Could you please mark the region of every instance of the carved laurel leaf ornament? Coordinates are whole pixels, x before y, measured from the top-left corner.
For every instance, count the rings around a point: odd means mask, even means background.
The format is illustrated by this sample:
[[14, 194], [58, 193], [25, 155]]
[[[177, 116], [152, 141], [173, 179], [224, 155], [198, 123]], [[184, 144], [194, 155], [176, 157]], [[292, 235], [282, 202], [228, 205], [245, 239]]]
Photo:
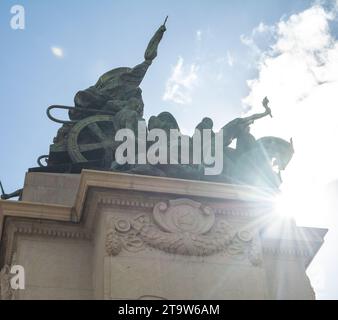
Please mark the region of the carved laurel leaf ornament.
[[123, 218], [113, 218], [111, 227], [108, 232], [106, 242], [106, 250], [109, 256], [117, 256], [123, 249], [129, 252], [137, 252], [145, 249], [146, 246], [172, 254], [192, 256], [209, 256], [226, 250], [230, 255], [241, 255], [251, 251], [253, 239], [251, 232], [245, 230], [237, 231], [223, 219], [217, 221], [214, 211], [210, 208], [190, 199], [179, 199], [166, 202], [160, 202], [155, 205], [153, 210], [152, 215], [142, 214], [131, 219]]

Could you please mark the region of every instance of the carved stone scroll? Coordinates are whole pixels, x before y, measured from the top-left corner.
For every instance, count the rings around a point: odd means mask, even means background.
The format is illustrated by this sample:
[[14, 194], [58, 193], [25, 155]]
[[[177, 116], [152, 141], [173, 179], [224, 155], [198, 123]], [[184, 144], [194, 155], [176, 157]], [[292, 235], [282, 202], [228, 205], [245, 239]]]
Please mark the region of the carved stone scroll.
[[108, 231], [106, 241], [106, 250], [109, 255], [114, 256], [119, 254], [123, 250], [130, 252], [136, 252], [144, 250], [148, 247], [163, 251], [172, 254], [192, 256], [210, 256], [224, 251], [231, 255], [247, 255], [250, 261], [255, 265], [259, 264], [259, 255], [254, 252], [254, 240], [251, 232], [244, 230], [236, 231], [225, 219], [217, 220], [214, 212], [210, 207], [205, 207], [200, 203], [187, 199], [180, 199], [176, 200], [171, 200], [167, 203], [161, 202], [155, 205], [152, 215], [142, 214], [132, 218], [112, 218], [110, 229]]

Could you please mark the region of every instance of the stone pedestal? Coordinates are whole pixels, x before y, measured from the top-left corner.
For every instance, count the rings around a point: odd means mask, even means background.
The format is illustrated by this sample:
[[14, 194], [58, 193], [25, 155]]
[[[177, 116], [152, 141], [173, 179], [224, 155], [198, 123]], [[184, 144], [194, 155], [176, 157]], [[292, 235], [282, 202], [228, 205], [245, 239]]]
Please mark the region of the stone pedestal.
[[[259, 190], [251, 187], [92, 171], [83, 171], [81, 175], [34, 173], [27, 174], [22, 202], [0, 201], [1, 255], [0, 266], [3, 270], [1, 278], [1, 299], [266, 299], [314, 299], [315, 295], [305, 271], [322, 244], [326, 230], [297, 227], [293, 221], [282, 219], [273, 213], [273, 196], [266, 190]], [[21, 265], [25, 270], [25, 290], [12, 290], [8, 284], [8, 266]]]

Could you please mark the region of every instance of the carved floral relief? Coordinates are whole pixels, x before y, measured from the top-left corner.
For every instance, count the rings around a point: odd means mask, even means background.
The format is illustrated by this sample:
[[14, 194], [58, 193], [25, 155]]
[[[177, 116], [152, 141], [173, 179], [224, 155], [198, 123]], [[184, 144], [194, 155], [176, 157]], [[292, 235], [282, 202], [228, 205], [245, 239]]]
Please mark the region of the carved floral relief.
[[138, 252], [150, 248], [160, 250], [170, 254], [174, 254], [190, 256], [210, 256], [221, 252], [225, 252], [230, 255], [235, 256], [246, 255], [253, 265], [260, 265], [261, 261], [254, 238], [250, 231], [246, 230], [235, 230], [225, 219], [217, 219], [213, 210], [197, 202], [187, 199], [179, 199], [156, 204], [151, 215], [145, 214], [138, 215], [133, 218], [125, 218], [113, 217], [106, 238], [106, 251], [108, 255], [115, 256], [124, 250], [131, 252]]

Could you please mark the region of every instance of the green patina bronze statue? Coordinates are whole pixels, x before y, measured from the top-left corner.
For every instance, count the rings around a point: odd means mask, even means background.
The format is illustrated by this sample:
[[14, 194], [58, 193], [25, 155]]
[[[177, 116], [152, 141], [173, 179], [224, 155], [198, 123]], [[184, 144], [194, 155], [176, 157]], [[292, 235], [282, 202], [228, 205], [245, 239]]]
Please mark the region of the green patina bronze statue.
[[[75, 107], [53, 105], [47, 109], [47, 115], [53, 121], [63, 124], [54, 140], [54, 145], [51, 146], [49, 155], [40, 157], [37, 161], [42, 168], [42, 159], [48, 159], [48, 167], [58, 167], [61, 171], [76, 167], [76, 164], [81, 163], [80, 167], [86, 166], [98, 168], [109, 168], [112, 157], [111, 153], [114, 147], [113, 136], [117, 130], [124, 128], [135, 129], [138, 121], [143, 119], [143, 113], [144, 105], [140, 85], [153, 61], [157, 56], [158, 48], [166, 29], [167, 17], [164, 23], [156, 32], [150, 41], [144, 55], [144, 61], [133, 68], [124, 67], [114, 69], [101, 76], [95, 85], [76, 94], [74, 99]], [[51, 114], [52, 109], [64, 109], [69, 110], [69, 120], [65, 121], [54, 118]]]
[[[80, 120], [92, 114], [89, 112], [85, 112], [86, 109], [95, 109], [104, 110], [114, 114], [131, 104], [137, 105], [135, 109], [143, 116], [143, 112], [144, 104], [142, 98], [142, 91], [139, 87], [153, 61], [157, 56], [158, 47], [166, 30], [165, 22], [157, 31], [150, 41], [145, 53], [143, 62], [133, 68], [118, 68], [110, 71], [101, 76], [95, 85], [83, 91], [77, 93], [74, 100], [75, 104], [75, 109], [70, 110], [69, 115], [71, 120]], [[79, 113], [76, 109], [80, 109]]]
[[[148, 163], [140, 165], [134, 164], [118, 165], [114, 156], [114, 152], [122, 142], [115, 142], [115, 134], [121, 129], [128, 129], [136, 133], [140, 121], [145, 123], [143, 117], [144, 105], [140, 86], [149, 68], [157, 56], [159, 45], [166, 30], [167, 17], [165, 22], [156, 32], [150, 41], [144, 55], [144, 61], [133, 68], [126, 67], [113, 69], [100, 77], [95, 85], [76, 94], [74, 100], [75, 107], [59, 106], [52, 106], [47, 109], [47, 114], [50, 119], [63, 125], [58, 132], [50, 149], [49, 155], [38, 157], [39, 168], [33, 168], [29, 171], [78, 173], [85, 168], [170, 177], [251, 185], [263, 187], [278, 188], [281, 182], [280, 171], [285, 169], [294, 154], [293, 143], [274, 137], [267, 137], [257, 140], [250, 132], [250, 127], [255, 121], [272, 115], [267, 97], [262, 101], [265, 111], [248, 117], [238, 118], [225, 125], [220, 133], [214, 133], [213, 128], [213, 121], [209, 118], [205, 118], [196, 126], [197, 131], [209, 130], [213, 149], [218, 134], [222, 134], [223, 142], [223, 169], [220, 175], [214, 176], [203, 176], [203, 171], [208, 165], [203, 162], [197, 165], [191, 162], [183, 164], [159, 164], [155, 165]], [[164, 112], [156, 116], [151, 117], [145, 130], [145, 140], [151, 130], [156, 129], [161, 129], [169, 135], [172, 129], [179, 131], [179, 126], [173, 115], [168, 112]], [[51, 114], [52, 110], [58, 108], [68, 110], [69, 120], [65, 121], [54, 118]], [[169, 142], [165, 146], [169, 152], [172, 147]], [[236, 147], [232, 148], [230, 143], [237, 141]], [[188, 136], [189, 145], [194, 139]], [[150, 146], [146, 141], [146, 151]]]

